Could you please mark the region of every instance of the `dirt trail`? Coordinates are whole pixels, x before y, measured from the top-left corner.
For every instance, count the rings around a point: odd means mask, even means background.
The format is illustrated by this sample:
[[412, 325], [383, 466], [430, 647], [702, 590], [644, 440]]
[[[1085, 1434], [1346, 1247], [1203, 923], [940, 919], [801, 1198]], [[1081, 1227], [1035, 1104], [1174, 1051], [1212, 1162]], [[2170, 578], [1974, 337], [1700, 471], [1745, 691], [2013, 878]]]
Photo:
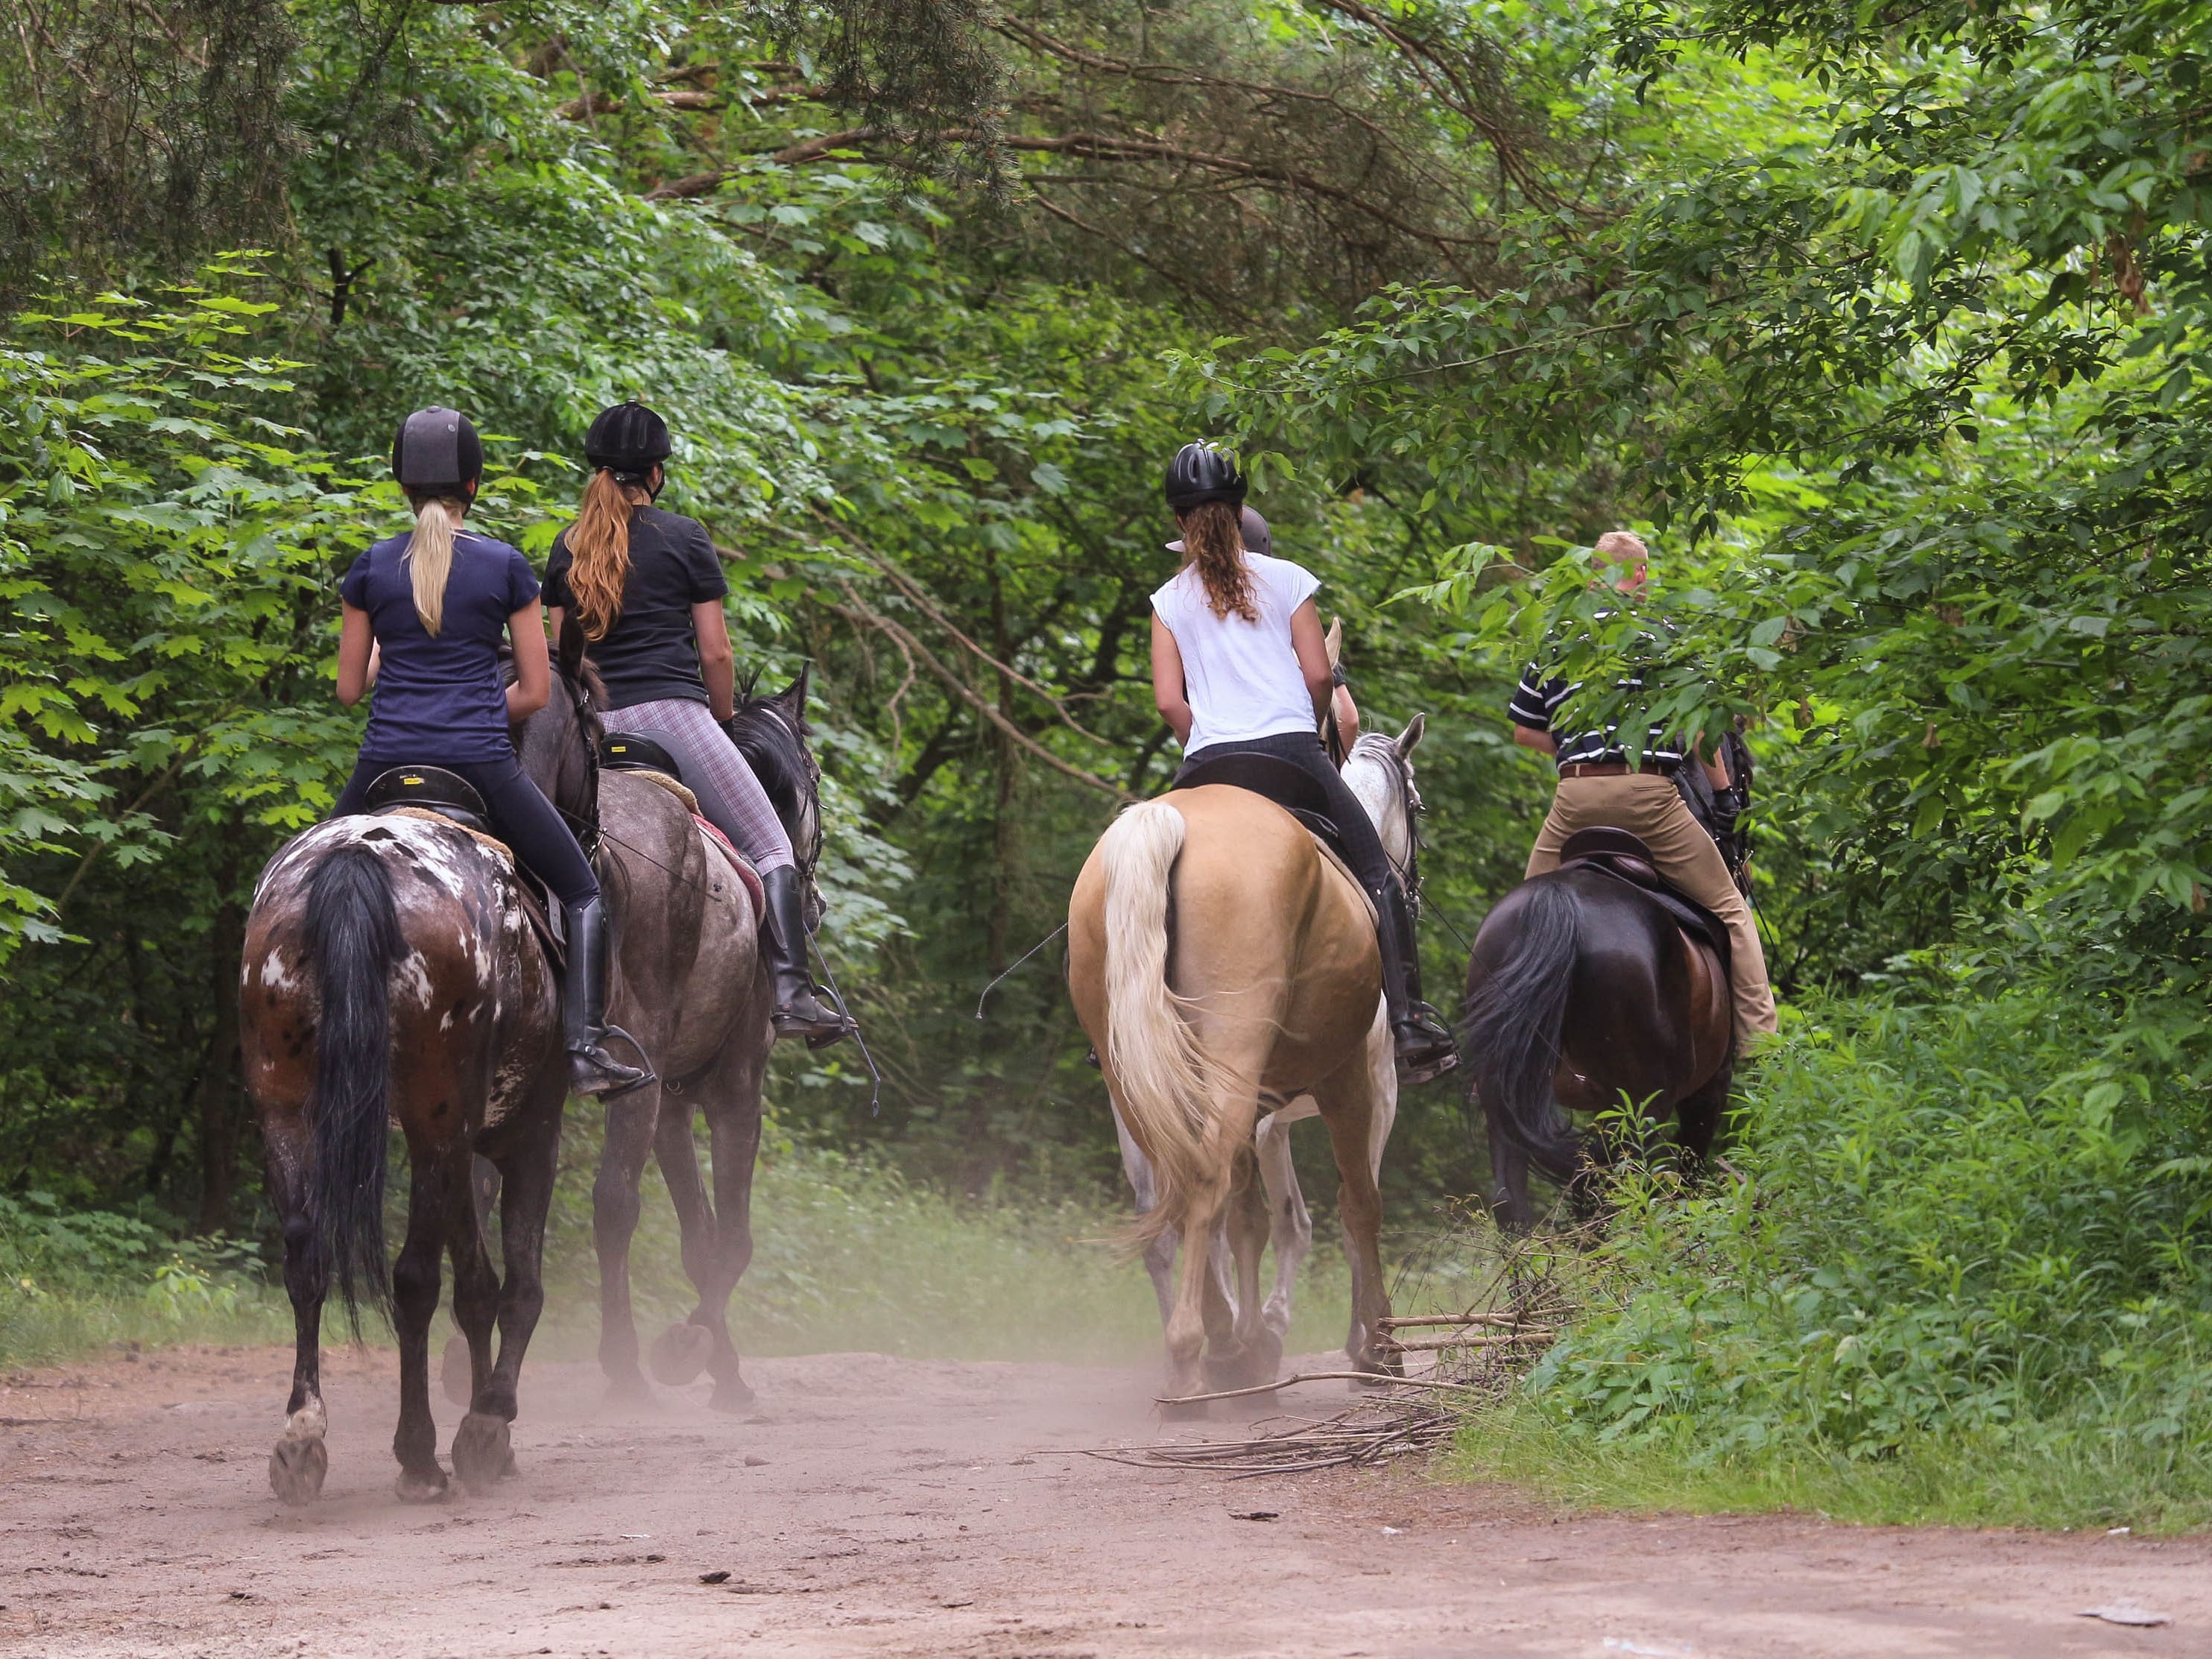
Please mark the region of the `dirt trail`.
[[[1511, 1491], [1439, 1486], [1411, 1469], [1244, 1480], [1124, 1468], [1054, 1449], [1158, 1437], [1145, 1373], [1042, 1365], [915, 1362], [859, 1353], [756, 1362], [758, 1412], [734, 1420], [706, 1411], [702, 1384], [650, 1415], [603, 1415], [593, 1368], [547, 1364], [530, 1370], [515, 1443], [521, 1473], [494, 1498], [405, 1509], [392, 1498], [392, 1358], [335, 1352], [325, 1365], [332, 1463], [324, 1500], [304, 1512], [280, 1510], [264, 1482], [289, 1364], [283, 1350], [173, 1352], [9, 1377], [0, 1401], [0, 1654], [294, 1659], [300, 1656], [973, 1656], [975, 1659], [1078, 1659], [1078, 1656], [1406, 1656], [2202, 1655], [2212, 1651], [2212, 1543], [1866, 1529], [1767, 1519], [1558, 1518]], [[2081, 1608], [2127, 1601], [2172, 1615], [2166, 1628], [2127, 1630], [2078, 1618]], [[1336, 1410], [1341, 1385], [1310, 1385], [1292, 1408]], [[443, 1443], [459, 1415], [440, 1400]]]

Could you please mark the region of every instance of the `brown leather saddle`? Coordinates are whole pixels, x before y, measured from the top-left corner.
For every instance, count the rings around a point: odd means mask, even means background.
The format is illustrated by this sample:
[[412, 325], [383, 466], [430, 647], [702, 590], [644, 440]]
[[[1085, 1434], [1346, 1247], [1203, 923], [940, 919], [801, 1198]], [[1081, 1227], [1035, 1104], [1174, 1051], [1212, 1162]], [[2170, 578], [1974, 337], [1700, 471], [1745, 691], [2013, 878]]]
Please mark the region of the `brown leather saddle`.
[[1661, 875], [1647, 844], [1632, 832], [1610, 826], [1594, 826], [1577, 831], [1561, 846], [1560, 869], [1592, 869], [1644, 891], [1692, 939], [1707, 945], [1715, 951], [1724, 978], [1732, 978], [1729, 936], [1726, 926], [1712, 913]]

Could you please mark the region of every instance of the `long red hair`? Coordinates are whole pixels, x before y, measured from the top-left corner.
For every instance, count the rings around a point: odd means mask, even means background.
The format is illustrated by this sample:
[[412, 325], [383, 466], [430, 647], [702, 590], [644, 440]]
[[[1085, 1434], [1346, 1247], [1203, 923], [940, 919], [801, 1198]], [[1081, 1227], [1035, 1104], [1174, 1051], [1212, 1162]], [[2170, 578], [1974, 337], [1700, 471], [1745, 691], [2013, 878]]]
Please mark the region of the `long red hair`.
[[595, 470], [585, 489], [577, 520], [565, 534], [572, 562], [568, 578], [576, 614], [589, 640], [602, 639], [619, 615], [629, 568], [629, 525], [635, 506], [651, 498], [643, 489], [619, 483], [609, 470]]

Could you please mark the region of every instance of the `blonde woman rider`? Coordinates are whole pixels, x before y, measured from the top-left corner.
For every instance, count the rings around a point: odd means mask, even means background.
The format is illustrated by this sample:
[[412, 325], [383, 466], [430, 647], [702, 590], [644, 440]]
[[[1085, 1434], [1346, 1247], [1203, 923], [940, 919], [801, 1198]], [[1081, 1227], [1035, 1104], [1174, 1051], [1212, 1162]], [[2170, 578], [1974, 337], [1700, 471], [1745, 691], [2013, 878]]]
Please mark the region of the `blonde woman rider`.
[[558, 538], [548, 562], [544, 597], [556, 633], [572, 612], [584, 629], [587, 654], [607, 687], [611, 729], [656, 741], [673, 757], [703, 814], [754, 863], [766, 890], [775, 988], [775, 1027], [779, 1036], [826, 1041], [847, 1035], [849, 1023], [823, 1005], [809, 973], [801, 883], [790, 840], [765, 791], [722, 725], [735, 713], [734, 661], [722, 603], [729, 589], [709, 534], [699, 522], [656, 507], [672, 447], [667, 425], [655, 412], [634, 400], [604, 410], [586, 434], [586, 455], [591, 471], [576, 520]]
[[1457, 1064], [1453, 1037], [1422, 999], [1418, 957], [1407, 898], [1367, 813], [1328, 758], [1317, 730], [1336, 690], [1315, 599], [1320, 580], [1294, 562], [1247, 550], [1239, 514], [1247, 486], [1231, 458], [1211, 445], [1193, 442], [1179, 452], [1167, 471], [1164, 495], [1181, 527], [1182, 569], [1153, 593], [1152, 673], [1157, 706], [1185, 749], [1184, 769], [1230, 752], [1259, 752], [1288, 761], [1309, 774], [1327, 795], [1348, 866], [1376, 902], [1386, 1003], [1398, 1064], [1407, 1082], [1424, 1082]]
[[[437, 766], [465, 778], [485, 800], [492, 828], [562, 904], [569, 959], [562, 988], [564, 1025], [575, 1094], [622, 1093], [652, 1080], [652, 1073], [615, 1061], [602, 1046], [610, 1035], [628, 1037], [605, 1023], [607, 942], [599, 884], [574, 835], [518, 763], [510, 732], [547, 703], [551, 680], [538, 581], [523, 554], [511, 545], [462, 528], [482, 477], [482, 443], [465, 416], [434, 406], [408, 416], [395, 439], [392, 467], [416, 515], [411, 532], [376, 543], [357, 558], [342, 583], [343, 616], [337, 696], [351, 707], [374, 684], [370, 718], [358, 761], [332, 816], [360, 814], [374, 779], [396, 766]], [[498, 648], [511, 641], [516, 678], [503, 686]]]

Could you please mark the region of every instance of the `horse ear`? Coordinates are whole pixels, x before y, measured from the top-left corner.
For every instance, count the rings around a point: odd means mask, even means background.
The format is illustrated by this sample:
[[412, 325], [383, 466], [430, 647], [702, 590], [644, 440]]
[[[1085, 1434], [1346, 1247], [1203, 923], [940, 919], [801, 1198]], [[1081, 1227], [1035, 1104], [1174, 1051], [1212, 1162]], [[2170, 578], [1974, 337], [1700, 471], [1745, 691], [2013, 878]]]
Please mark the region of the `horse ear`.
[[798, 676], [775, 700], [781, 704], [799, 722], [803, 722], [806, 708], [811, 673], [811, 662], [803, 662]]
[[1340, 665], [1343, 633], [1341, 617], [1334, 617], [1325, 637], [1326, 655], [1330, 667], [1334, 670]]
[[1422, 740], [1425, 729], [1425, 713], [1417, 713], [1395, 741], [1397, 751], [1401, 758], [1408, 757]]
[[564, 675], [573, 680], [580, 674], [586, 653], [587, 641], [584, 629], [575, 611], [572, 609], [564, 613], [557, 642], [557, 656], [559, 665]]

